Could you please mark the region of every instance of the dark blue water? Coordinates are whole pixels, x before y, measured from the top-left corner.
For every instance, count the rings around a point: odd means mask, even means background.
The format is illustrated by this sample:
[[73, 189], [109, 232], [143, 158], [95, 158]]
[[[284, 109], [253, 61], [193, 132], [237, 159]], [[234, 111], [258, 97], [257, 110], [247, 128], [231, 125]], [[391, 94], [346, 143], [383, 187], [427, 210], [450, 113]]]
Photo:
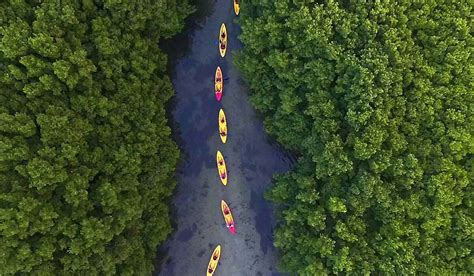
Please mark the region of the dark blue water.
[[[240, 33], [239, 26], [233, 21], [237, 18], [233, 12], [232, 1], [220, 1], [204, 3], [205, 10], [198, 10], [202, 15], [196, 17], [185, 34], [168, 43], [167, 47], [180, 40], [182, 44], [172, 54], [172, 80], [176, 95], [172, 103], [173, 130], [182, 150], [182, 161], [177, 173], [178, 185], [172, 200], [173, 216], [175, 232], [160, 250], [162, 260], [156, 269], [156, 275], [204, 275], [212, 251], [218, 243], [222, 248], [220, 263], [215, 275], [278, 275], [276, 271], [277, 253], [273, 245], [273, 231], [275, 223], [272, 206], [263, 198], [264, 192], [272, 185], [272, 174], [287, 171], [293, 166], [289, 157], [264, 132], [262, 121], [250, 104], [248, 98], [248, 90], [241, 76], [233, 64], [233, 53], [242, 47], [236, 36]], [[220, 207], [221, 198], [226, 200], [233, 212], [237, 235], [231, 235], [225, 226]], [[221, 102], [216, 102], [213, 90], [213, 79], [217, 65], [222, 68], [225, 80], [223, 98]], [[217, 149], [223, 153], [228, 169], [229, 180], [227, 186], [221, 185], [217, 172], [215, 158]], [[225, 58], [221, 58], [216, 43], [221, 22], [226, 23], [229, 40], [229, 48]], [[226, 144], [222, 144], [218, 134], [218, 112], [221, 107], [226, 113], [228, 124], [228, 139]]]

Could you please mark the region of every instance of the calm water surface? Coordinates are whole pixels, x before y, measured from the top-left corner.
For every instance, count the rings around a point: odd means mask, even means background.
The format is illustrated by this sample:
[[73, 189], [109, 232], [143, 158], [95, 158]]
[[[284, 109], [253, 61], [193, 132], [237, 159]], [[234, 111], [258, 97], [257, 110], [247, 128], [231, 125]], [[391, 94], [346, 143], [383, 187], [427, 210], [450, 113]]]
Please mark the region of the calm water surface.
[[[241, 46], [237, 38], [240, 31], [239, 27], [235, 22], [236, 17], [233, 12], [232, 1], [211, 1], [201, 0], [197, 15], [192, 18], [188, 31], [165, 44], [171, 54], [172, 80], [176, 94], [172, 102], [171, 114], [173, 121], [173, 130], [182, 150], [182, 161], [177, 173], [178, 184], [172, 199], [174, 231], [170, 238], [160, 249], [160, 255], [164, 256], [157, 265], [155, 275], [175, 275], [179, 276], [196, 275], [205, 275], [210, 255], [217, 244], [221, 244], [222, 250], [220, 262], [215, 275], [279, 275], [276, 271], [277, 253], [273, 245], [272, 233], [275, 225], [272, 206], [263, 199], [264, 192], [272, 185], [272, 177], [274, 173], [288, 171], [292, 165], [291, 159], [264, 132], [262, 121], [250, 104], [248, 97], [248, 90], [239, 73], [233, 64], [233, 55]], [[225, 226], [220, 207], [221, 198], [227, 201], [233, 213], [237, 235], [231, 235]], [[221, 185], [217, 172], [215, 158], [217, 149], [223, 153], [228, 169], [229, 181], [227, 186]], [[213, 78], [217, 65], [222, 68], [224, 76], [224, 95], [221, 102], [216, 101], [213, 92]], [[229, 39], [229, 48], [225, 58], [220, 58], [217, 43], [219, 29], [222, 22], [226, 23]], [[218, 134], [218, 113], [221, 107], [225, 110], [229, 128], [227, 144], [222, 144]]]

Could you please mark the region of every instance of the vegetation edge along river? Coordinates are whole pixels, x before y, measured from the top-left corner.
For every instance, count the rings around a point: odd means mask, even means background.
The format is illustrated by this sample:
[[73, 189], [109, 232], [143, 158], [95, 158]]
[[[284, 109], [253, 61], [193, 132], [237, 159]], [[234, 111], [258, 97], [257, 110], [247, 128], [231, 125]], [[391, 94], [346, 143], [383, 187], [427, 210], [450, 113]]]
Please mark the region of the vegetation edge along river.
[[191, 12], [191, 7], [184, 1], [166, 1], [10, 1], [0, 3], [0, 275], [25, 274], [55, 275], [150, 274], [157, 247], [171, 231], [167, 201], [175, 185], [173, 177], [179, 151], [171, 138], [165, 115], [165, 104], [172, 94], [171, 82], [165, 74], [167, 57], [158, 47], [158, 39], [170, 37], [182, 29], [185, 17]]
[[276, 176], [277, 184], [266, 196], [278, 205], [280, 224], [275, 233], [275, 244], [281, 251], [280, 269], [302, 275], [351, 273], [362, 274], [424, 274], [449, 275], [474, 273], [472, 248], [473, 210], [473, 84], [472, 4], [465, 1], [271, 1], [243, 0], [240, 19], [244, 49], [235, 59], [251, 87], [254, 106], [265, 115], [265, 128], [285, 147], [299, 154], [299, 161], [294, 171]]

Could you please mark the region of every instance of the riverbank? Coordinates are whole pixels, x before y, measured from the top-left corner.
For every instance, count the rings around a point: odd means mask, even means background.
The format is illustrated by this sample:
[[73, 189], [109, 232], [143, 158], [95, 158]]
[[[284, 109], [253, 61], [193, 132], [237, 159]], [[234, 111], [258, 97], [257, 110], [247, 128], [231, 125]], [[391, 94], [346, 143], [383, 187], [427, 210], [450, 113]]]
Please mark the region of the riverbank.
[[[172, 200], [174, 226], [175, 232], [160, 250], [164, 260], [157, 266], [155, 275], [194, 275], [200, 272], [204, 273], [211, 253], [216, 244], [221, 244], [223, 248], [220, 264], [215, 275], [276, 275], [276, 252], [273, 246], [273, 232], [274, 222], [272, 207], [263, 199], [263, 194], [270, 185], [273, 173], [288, 171], [292, 164], [284, 152], [265, 134], [261, 120], [257, 115], [248, 100], [248, 90], [233, 63], [233, 52], [241, 46], [237, 38], [239, 26], [234, 23], [235, 16], [232, 9], [232, 3], [218, 1], [209, 10], [209, 15], [199, 22], [200, 26], [192, 27], [183, 41], [190, 44], [181, 55], [176, 55], [176, 60], [172, 60], [172, 79], [175, 92], [171, 112], [176, 139], [179, 143], [182, 151], [182, 161], [177, 173], [178, 185]], [[235, 236], [229, 234], [224, 224], [219, 205], [221, 199], [225, 199], [233, 210], [237, 232]], [[215, 166], [215, 153], [220, 149], [225, 156], [229, 172], [229, 183], [226, 188], [220, 184]], [[225, 59], [219, 57], [216, 43], [219, 27], [222, 22], [226, 23], [229, 34], [229, 50]], [[217, 66], [221, 66], [226, 79], [222, 103], [216, 102], [213, 93], [213, 76]], [[226, 111], [229, 127], [229, 136], [227, 144], [222, 144], [217, 134], [217, 114], [221, 106]]]

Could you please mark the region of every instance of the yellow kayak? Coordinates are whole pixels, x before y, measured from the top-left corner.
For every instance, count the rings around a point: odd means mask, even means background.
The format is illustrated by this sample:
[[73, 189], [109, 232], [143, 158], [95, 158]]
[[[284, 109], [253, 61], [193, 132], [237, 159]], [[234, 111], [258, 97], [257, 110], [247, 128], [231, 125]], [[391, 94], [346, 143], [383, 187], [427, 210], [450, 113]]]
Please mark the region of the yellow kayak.
[[223, 214], [226, 224], [227, 227], [232, 234], [235, 234], [235, 227], [233, 217], [230, 209], [226, 202], [223, 200], [221, 200], [221, 210]]
[[225, 145], [227, 138], [227, 123], [225, 114], [223, 110], [224, 109], [220, 109], [219, 114], [219, 134], [222, 141]]
[[215, 272], [217, 268], [219, 259], [220, 259], [221, 250], [221, 246], [219, 245], [217, 245], [212, 254], [208, 265], [207, 272], [207, 276], [212, 276]]
[[217, 151], [217, 154], [216, 159], [219, 176], [223, 185], [227, 185], [227, 179], [228, 179], [226, 166], [224, 158], [220, 151]]
[[227, 32], [226, 27], [224, 23], [223, 22], [220, 28], [219, 39], [219, 49], [221, 57], [224, 57], [226, 53], [227, 47]]
[[239, 15], [240, 11], [240, 5], [239, 0], [235, 0], [233, 1], [234, 3], [234, 10], [236, 15]]
[[218, 66], [216, 70], [215, 77], [215, 94], [217, 101], [220, 101], [222, 97], [223, 93], [223, 84], [224, 86], [223, 79], [223, 75], [220, 67]]

